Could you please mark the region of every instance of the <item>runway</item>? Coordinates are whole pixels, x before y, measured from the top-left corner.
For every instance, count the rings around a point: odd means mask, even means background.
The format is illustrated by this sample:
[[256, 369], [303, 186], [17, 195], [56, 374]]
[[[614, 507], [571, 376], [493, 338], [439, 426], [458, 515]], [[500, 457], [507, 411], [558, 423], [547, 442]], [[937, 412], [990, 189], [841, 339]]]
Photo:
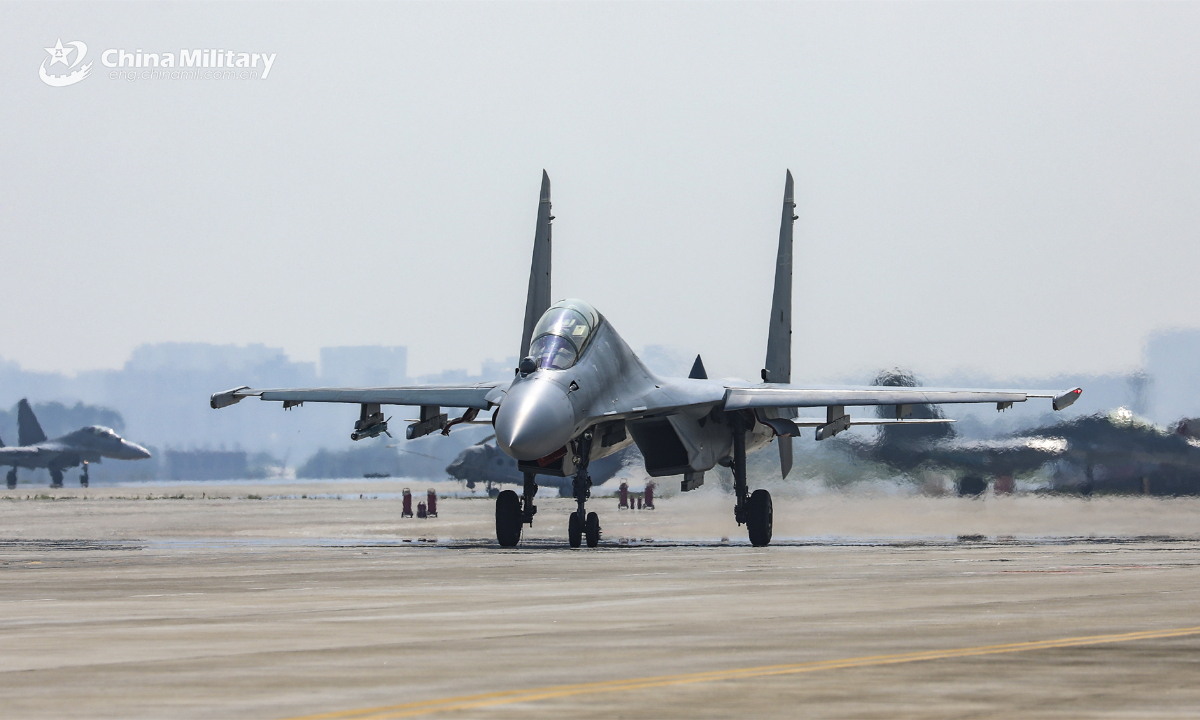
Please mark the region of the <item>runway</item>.
[[[90, 499], [0, 501], [0, 644], [0, 693], [7, 717], [281, 718], [549, 717], [1194, 717], [1199, 714], [1200, 534], [1182, 532], [1200, 508], [1196, 501], [1035, 504], [893, 498], [781, 499], [775, 512], [791, 517], [823, 515], [811, 537], [789, 526], [780, 546], [754, 550], [736, 534], [723, 542], [703, 519], [688, 533], [687, 517], [725, 504], [722, 496], [667, 498], [654, 513], [620, 515], [610, 510], [601, 549], [570, 551], [556, 534], [569, 503], [544, 500], [530, 547], [500, 551], [485, 537], [492, 503], [481, 500], [444, 500], [441, 517], [424, 522], [397, 519], [395, 501], [283, 499], [188, 499], [190, 488], [170, 489], [179, 500], [118, 499], [128, 490], [93, 490]], [[891, 517], [888, 536], [842, 534], [866, 516]], [[1074, 523], [1104, 523], [1090, 539]], [[1045, 524], [1044, 535], [1005, 531]]]

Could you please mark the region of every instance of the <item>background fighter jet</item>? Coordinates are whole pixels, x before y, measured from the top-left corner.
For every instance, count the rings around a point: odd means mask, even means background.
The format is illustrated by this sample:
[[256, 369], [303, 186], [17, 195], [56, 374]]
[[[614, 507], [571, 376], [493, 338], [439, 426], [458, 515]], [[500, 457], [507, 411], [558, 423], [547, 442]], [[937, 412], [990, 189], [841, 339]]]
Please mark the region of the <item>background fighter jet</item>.
[[[924, 429], [894, 430], [884, 426], [874, 440], [839, 440], [854, 457], [884, 464], [904, 474], [925, 468], [946, 470], [958, 475], [959, 493], [973, 495], [986, 491], [989, 477], [994, 479], [997, 493], [1013, 492], [1013, 477], [1033, 473], [1052, 463], [1052, 481], [1048, 490], [1088, 494], [1096, 492], [1169, 496], [1200, 494], [1200, 441], [1195, 437], [1199, 422], [1183, 420], [1170, 429], [1160, 427], [1121, 407], [1111, 412], [1095, 414], [1013, 432], [999, 438], [974, 440], [957, 439], [950, 425], [931, 425]], [[911, 372], [890, 370], [879, 373], [875, 385], [905, 387], [920, 386]], [[912, 413], [917, 417], [937, 418], [942, 416], [938, 407], [917, 405]]]
[[88, 466], [90, 462], [100, 462], [102, 458], [129, 460], [146, 459], [152, 456], [145, 448], [120, 438], [110, 427], [88, 426], [52, 440], [48, 440], [26, 398], [18, 402], [18, 447], [4, 447], [0, 440], [0, 466], [11, 466], [7, 476], [7, 488], [14, 489], [17, 483], [17, 468], [48, 468], [52, 479], [50, 487], [58, 488], [63, 486], [63, 470], [83, 464], [83, 471], [79, 478], [81, 486], [87, 487], [89, 483]]
[[[905, 420], [916, 403], [995, 403], [1002, 409], [1032, 397], [1052, 398], [1055, 410], [1071, 405], [1082, 391], [1077, 388], [1058, 394], [1017, 391], [866, 387], [821, 387], [791, 383], [792, 231], [796, 217], [791, 173], [786, 177], [766, 359], [761, 383], [709, 380], [699, 359], [688, 378], [659, 377], [644, 365], [608, 321], [586, 301], [571, 298], [551, 305], [551, 212], [549, 179], [544, 171], [518, 369], [513, 378], [476, 385], [263, 390], [240, 387], [212, 395], [210, 407], [223, 408], [252, 395], [290, 407], [306, 402], [360, 403], [361, 411], [351, 439], [376, 436], [388, 430], [382, 404], [420, 406], [420, 418], [406, 429], [409, 440], [476, 420], [480, 411], [490, 409], [498, 446], [516, 461], [525, 478], [523, 498], [510, 490], [499, 493], [496, 506], [497, 539], [503, 547], [518, 544], [523, 524], [532, 522], [538, 474], [570, 478], [578, 509], [569, 517], [569, 545], [596, 547], [600, 537], [599, 517], [585, 511], [592, 484], [588, 465], [635, 442], [651, 477], [682, 475], [681, 490], [688, 491], [702, 485], [705, 472], [720, 464], [733, 470], [736, 523], [747, 525], [750, 540], [756, 547], [770, 543], [774, 512], [768, 490], [747, 488], [746, 454], [778, 439], [784, 476], [792, 465], [792, 439], [802, 427], [814, 427], [817, 441], [832, 437], [856, 424], [941, 423], [941, 418]], [[894, 418], [850, 418], [847, 406], [894, 406]], [[795, 419], [799, 407], [825, 408], [825, 418]], [[461, 417], [450, 421], [441, 407], [467, 408]]]
[[[493, 442], [494, 435], [463, 450], [445, 470], [450, 476], [466, 483], [467, 488], [474, 488], [477, 483], [485, 483], [490, 492], [494, 484], [524, 484], [524, 474], [518, 466], [518, 461], [508, 455]], [[597, 460], [589, 465], [589, 472], [594, 483], [601, 484], [613, 477], [637, 451], [632, 445], [617, 453]], [[550, 477], [539, 482], [540, 486], [556, 487], [562, 497], [571, 497], [573, 492], [573, 481], [569, 478]]]

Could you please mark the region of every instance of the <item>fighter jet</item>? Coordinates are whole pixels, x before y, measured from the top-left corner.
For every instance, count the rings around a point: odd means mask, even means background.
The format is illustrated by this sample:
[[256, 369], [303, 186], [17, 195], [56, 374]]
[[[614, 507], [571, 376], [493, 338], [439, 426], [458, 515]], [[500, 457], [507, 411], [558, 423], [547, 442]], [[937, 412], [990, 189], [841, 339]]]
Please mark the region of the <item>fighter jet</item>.
[[10, 466], [7, 476], [7, 489], [13, 489], [17, 486], [17, 468], [46, 468], [50, 471], [52, 488], [63, 488], [63, 470], [82, 465], [83, 469], [79, 479], [81, 487], [89, 486], [89, 463], [99, 463], [102, 458], [133, 460], [150, 458], [151, 454], [141, 446], [123, 439], [112, 429], [100, 426], [88, 426], [52, 440], [48, 440], [27, 400], [23, 399], [18, 402], [18, 447], [4, 447], [0, 440], [0, 466]]
[[[769, 491], [747, 487], [746, 455], [777, 440], [785, 477], [792, 464], [792, 440], [803, 427], [812, 427], [819, 442], [859, 424], [920, 423], [930, 420], [906, 420], [914, 403], [995, 403], [1000, 410], [1031, 398], [1050, 398], [1056, 411], [1072, 404], [1082, 391], [1078, 388], [1059, 393], [1031, 391], [817, 386], [791, 383], [791, 345], [793, 226], [796, 216], [791, 172], [786, 177], [765, 363], [760, 382], [709, 379], [699, 360], [688, 378], [662, 377], [647, 369], [606, 318], [583, 299], [567, 299], [551, 304], [551, 208], [549, 179], [544, 170], [518, 366], [512, 378], [480, 384], [366, 388], [258, 389], [243, 386], [212, 394], [209, 406], [221, 409], [249, 397], [282, 402], [285, 409], [307, 402], [357, 403], [362, 407], [350, 438], [373, 437], [388, 431], [382, 405], [420, 406], [420, 418], [406, 429], [408, 439], [448, 430], [459, 422], [476, 422], [480, 411], [490, 410], [498, 446], [516, 461], [525, 481], [522, 497], [509, 489], [499, 494], [496, 504], [496, 532], [500, 546], [516, 546], [524, 525], [533, 523], [538, 476], [571, 477], [576, 507], [568, 519], [569, 546], [598, 545], [601, 531], [598, 514], [585, 511], [591, 488], [590, 463], [636, 443], [650, 477], [682, 475], [682, 492], [701, 486], [705, 473], [719, 464], [732, 470], [734, 481], [734, 520], [746, 525], [752, 545], [767, 546], [772, 537], [773, 507]], [[895, 405], [895, 418], [850, 417], [847, 407]], [[797, 408], [825, 408], [825, 417], [797, 419]], [[463, 416], [450, 420], [442, 407], [465, 408]], [[738, 288], [735, 297], [744, 302], [753, 289]]]
[[[524, 474], [518, 466], [518, 461], [507, 454], [494, 442], [494, 435], [464, 449], [445, 470], [450, 476], [465, 483], [470, 490], [480, 483], [484, 483], [491, 493], [493, 485], [512, 484], [524, 485]], [[594, 484], [602, 484], [616, 474], [626, 462], [627, 457], [636, 451], [632, 445], [619, 452], [596, 460], [589, 464], [589, 474]], [[557, 489], [561, 497], [571, 497], [573, 492], [573, 481], [569, 478], [552, 477], [548, 481], [544, 479], [539, 482], [539, 486], [548, 486]]]

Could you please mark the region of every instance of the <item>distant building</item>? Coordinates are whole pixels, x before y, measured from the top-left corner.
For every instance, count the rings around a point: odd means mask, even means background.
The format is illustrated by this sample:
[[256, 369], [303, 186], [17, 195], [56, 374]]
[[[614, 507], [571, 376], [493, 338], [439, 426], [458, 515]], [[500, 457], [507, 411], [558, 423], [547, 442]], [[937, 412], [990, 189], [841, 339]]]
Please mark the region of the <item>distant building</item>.
[[1170, 424], [1182, 418], [1200, 416], [1200, 330], [1175, 330], [1155, 333], [1148, 339], [1145, 350], [1145, 369], [1148, 385], [1145, 392], [1149, 399], [1147, 406], [1149, 417], [1160, 424]]
[[323, 347], [320, 351], [321, 381], [326, 384], [341, 386], [375, 387], [405, 384], [407, 377], [407, 348], [403, 346], [392, 347], [378, 346]]
[[165, 455], [168, 477], [173, 480], [225, 480], [246, 478], [248, 474], [247, 452], [241, 451], [220, 451], [202, 450], [186, 451], [166, 450]]

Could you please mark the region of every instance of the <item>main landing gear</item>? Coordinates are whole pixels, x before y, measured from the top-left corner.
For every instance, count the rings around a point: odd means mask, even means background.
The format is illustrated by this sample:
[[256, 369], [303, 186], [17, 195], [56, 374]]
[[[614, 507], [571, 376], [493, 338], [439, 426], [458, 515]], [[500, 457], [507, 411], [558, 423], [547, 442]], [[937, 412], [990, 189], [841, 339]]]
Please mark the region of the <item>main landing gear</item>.
[[51, 481], [50, 488], [63, 488], [63, 473], [62, 469], [51, 467], [49, 470], [51, 477]]
[[533, 517], [538, 510], [532, 501], [538, 490], [535, 473], [524, 473], [523, 497], [518, 497], [517, 493], [511, 490], [502, 491], [497, 495], [496, 512], [496, 530], [498, 543], [503, 547], [514, 547], [518, 544], [524, 524], [532, 525]]
[[7, 483], [7, 489], [15, 489], [17, 485], [17, 474], [16, 467], [12, 467], [8, 472], [6, 477]]
[[89, 486], [89, 463], [85, 461], [82, 465], [82, 472], [79, 478], [80, 486], [86, 488]]
[[569, 517], [568, 536], [570, 547], [577, 548], [582, 544], [582, 540], [586, 537], [587, 547], [593, 548], [598, 546], [601, 532], [598, 516], [595, 512], [587, 513], [585, 504], [590, 495], [592, 483], [588, 470], [593, 435], [590, 430], [582, 435], [579, 442], [580, 463], [573, 484], [574, 496], [577, 503], [577, 510]]
[[746, 523], [751, 544], [756, 547], [767, 546], [771, 541], [773, 525], [773, 508], [770, 493], [764, 489], [758, 489], [748, 496], [746, 473], [746, 428], [740, 418], [736, 418], [731, 423], [733, 431], [733, 460], [732, 467], [736, 498], [735, 519], [739, 525]]

